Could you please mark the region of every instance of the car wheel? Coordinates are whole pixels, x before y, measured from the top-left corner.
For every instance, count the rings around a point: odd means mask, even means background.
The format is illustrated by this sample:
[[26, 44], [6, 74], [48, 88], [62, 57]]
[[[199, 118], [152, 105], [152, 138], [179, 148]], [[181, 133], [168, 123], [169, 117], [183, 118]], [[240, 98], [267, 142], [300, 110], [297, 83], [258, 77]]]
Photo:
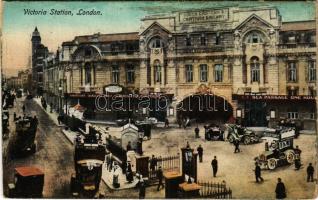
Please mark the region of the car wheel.
[[294, 163], [295, 159], [295, 155], [294, 151], [290, 150], [286, 150], [288, 151], [285, 151], [286, 158], [288, 163], [290, 164]]
[[272, 170], [276, 168], [277, 164], [277, 163], [276, 159], [272, 158], [270, 158], [267, 162], [268, 169]]
[[246, 145], [250, 144], [251, 142], [251, 138], [249, 136], [245, 136], [243, 139], [243, 143]]

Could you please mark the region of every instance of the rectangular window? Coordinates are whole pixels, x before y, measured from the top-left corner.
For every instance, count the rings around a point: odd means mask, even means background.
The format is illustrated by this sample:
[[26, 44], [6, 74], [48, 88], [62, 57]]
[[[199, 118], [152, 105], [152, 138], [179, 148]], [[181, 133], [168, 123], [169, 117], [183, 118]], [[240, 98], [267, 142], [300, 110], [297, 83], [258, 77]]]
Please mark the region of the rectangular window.
[[215, 82], [222, 82], [223, 80], [223, 66], [222, 64], [218, 64], [216, 65], [215, 66], [214, 70]]
[[204, 46], [206, 45], [206, 38], [203, 34], [203, 36], [201, 36], [201, 45]]
[[185, 65], [186, 75], [186, 82], [193, 82], [193, 66], [191, 65]]
[[90, 86], [92, 78], [91, 75], [91, 67], [88, 65], [86, 65], [85, 68], [85, 84], [89, 84]]
[[289, 79], [286, 79], [290, 82], [296, 82], [297, 78], [297, 74], [296, 63], [294, 62], [289, 62], [288, 65], [288, 74], [287, 72], [288, 77], [287, 78]]
[[259, 82], [260, 80], [260, 70], [259, 63], [255, 63], [251, 64], [251, 81], [254, 82]]
[[186, 46], [191, 46], [191, 38], [192, 37], [188, 36], [186, 38]]
[[308, 72], [309, 74], [308, 75], [310, 83], [312, 81], [316, 81], [316, 62], [314, 61], [309, 61], [308, 64]]
[[201, 64], [200, 67], [200, 81], [203, 82], [207, 82], [207, 74], [208, 76], [207, 65], [205, 64]]
[[119, 66], [115, 65], [113, 66], [112, 67], [112, 82], [115, 83], [119, 83]]
[[288, 118], [291, 119], [298, 119], [298, 112], [288, 112]]
[[312, 96], [316, 96], [316, 91], [313, 87], [309, 87], [308, 90], [308, 95]]
[[288, 89], [287, 92], [288, 90], [288, 95], [291, 96], [297, 96], [298, 94], [298, 89]]
[[135, 69], [133, 65], [128, 65], [126, 69], [127, 71], [126, 78], [127, 76], [127, 83], [134, 83], [135, 79]]
[[270, 118], [274, 119], [275, 117], [276, 119], [276, 115], [275, 110], [271, 110], [270, 113]]
[[161, 83], [161, 65], [159, 64], [157, 65], [155, 65], [155, 82], [157, 82]]

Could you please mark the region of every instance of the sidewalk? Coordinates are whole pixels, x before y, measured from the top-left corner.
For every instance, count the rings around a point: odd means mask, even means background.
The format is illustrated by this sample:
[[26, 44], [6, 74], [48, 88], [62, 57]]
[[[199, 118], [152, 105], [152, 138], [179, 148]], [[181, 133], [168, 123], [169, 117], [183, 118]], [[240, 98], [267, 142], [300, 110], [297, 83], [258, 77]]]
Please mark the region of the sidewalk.
[[[51, 109], [49, 104], [48, 106], [47, 104], [47, 107], [46, 112], [51, 119], [57, 126], [61, 127], [65, 126], [61, 124], [58, 124], [58, 119], [57, 121], [58, 114], [59, 113], [57, 113], [53, 110], [51, 114], [50, 109]], [[33, 98], [33, 100], [44, 110], [43, 106], [42, 108], [41, 100], [40, 98]]]

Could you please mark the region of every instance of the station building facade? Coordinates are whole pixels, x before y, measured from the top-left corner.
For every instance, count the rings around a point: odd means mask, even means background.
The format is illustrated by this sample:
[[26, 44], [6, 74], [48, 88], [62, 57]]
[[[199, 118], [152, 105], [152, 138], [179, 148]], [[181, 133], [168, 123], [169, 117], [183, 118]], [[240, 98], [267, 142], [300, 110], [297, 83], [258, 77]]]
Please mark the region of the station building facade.
[[[124, 99], [126, 105], [130, 103], [129, 93], [136, 106], [144, 94], [150, 96], [151, 105], [160, 109], [148, 109], [134, 107], [133, 111], [128, 113], [129, 117], [136, 114], [144, 116], [155, 117], [161, 120], [167, 118], [171, 121], [187, 118], [194, 118], [199, 121], [211, 120], [218, 123], [234, 120], [248, 126], [265, 126], [282, 118], [289, 118], [299, 122], [304, 129], [315, 129], [315, 112], [316, 108], [315, 99], [317, 87], [316, 82], [316, 30], [315, 21], [283, 22], [279, 12], [275, 7], [249, 8], [226, 7], [214, 9], [183, 11], [160, 15], [148, 16], [142, 18], [140, 32], [111, 34], [97, 34], [75, 37], [73, 41], [64, 42], [61, 49], [53, 55], [55, 62], [46, 62], [44, 73], [45, 90], [60, 98], [72, 105], [79, 101], [85, 107], [93, 106], [97, 96], [107, 91], [112, 94], [121, 94]], [[105, 112], [99, 111], [94, 107], [91, 112], [97, 117], [96, 113], [100, 113], [101, 118], [105, 120]], [[126, 115], [117, 113], [108, 115], [114, 118], [122, 118]], [[52, 92], [53, 85], [56, 90]]]

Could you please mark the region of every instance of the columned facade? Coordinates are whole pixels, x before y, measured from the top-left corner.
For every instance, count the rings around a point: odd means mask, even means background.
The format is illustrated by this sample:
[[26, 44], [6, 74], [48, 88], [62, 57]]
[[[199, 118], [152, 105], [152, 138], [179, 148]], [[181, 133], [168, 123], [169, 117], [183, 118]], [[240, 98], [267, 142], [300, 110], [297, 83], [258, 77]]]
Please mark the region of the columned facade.
[[[142, 113], [163, 120], [167, 118], [173, 121], [177, 120], [178, 114], [178, 105], [191, 95], [204, 96], [214, 96], [218, 99], [229, 104], [232, 110], [231, 116], [219, 116], [223, 121], [234, 120], [249, 126], [265, 126], [282, 118], [289, 118], [300, 122], [304, 128], [313, 128], [312, 123], [316, 118], [314, 113], [315, 107], [313, 101], [317, 88], [316, 84], [315, 21], [295, 22], [283, 22], [279, 11], [272, 7], [255, 9], [245, 8], [227, 7], [218, 9], [183, 11], [165, 15], [148, 16], [141, 19], [141, 27], [139, 32], [131, 33], [107, 34], [95, 34], [87, 36], [78, 36], [72, 41], [62, 43], [61, 59], [58, 64], [63, 70], [63, 93], [74, 97], [69, 104], [73, 104], [91, 95], [92, 100], [98, 94], [103, 94], [105, 87], [116, 85], [122, 87], [127, 91], [138, 96], [145, 95], [164, 95], [168, 97], [167, 106], [156, 113], [142, 109], [136, 115]], [[213, 111], [209, 112], [207, 120], [214, 118]], [[197, 114], [192, 114], [184, 117], [192, 118]], [[311, 105], [304, 108], [305, 104]]]

